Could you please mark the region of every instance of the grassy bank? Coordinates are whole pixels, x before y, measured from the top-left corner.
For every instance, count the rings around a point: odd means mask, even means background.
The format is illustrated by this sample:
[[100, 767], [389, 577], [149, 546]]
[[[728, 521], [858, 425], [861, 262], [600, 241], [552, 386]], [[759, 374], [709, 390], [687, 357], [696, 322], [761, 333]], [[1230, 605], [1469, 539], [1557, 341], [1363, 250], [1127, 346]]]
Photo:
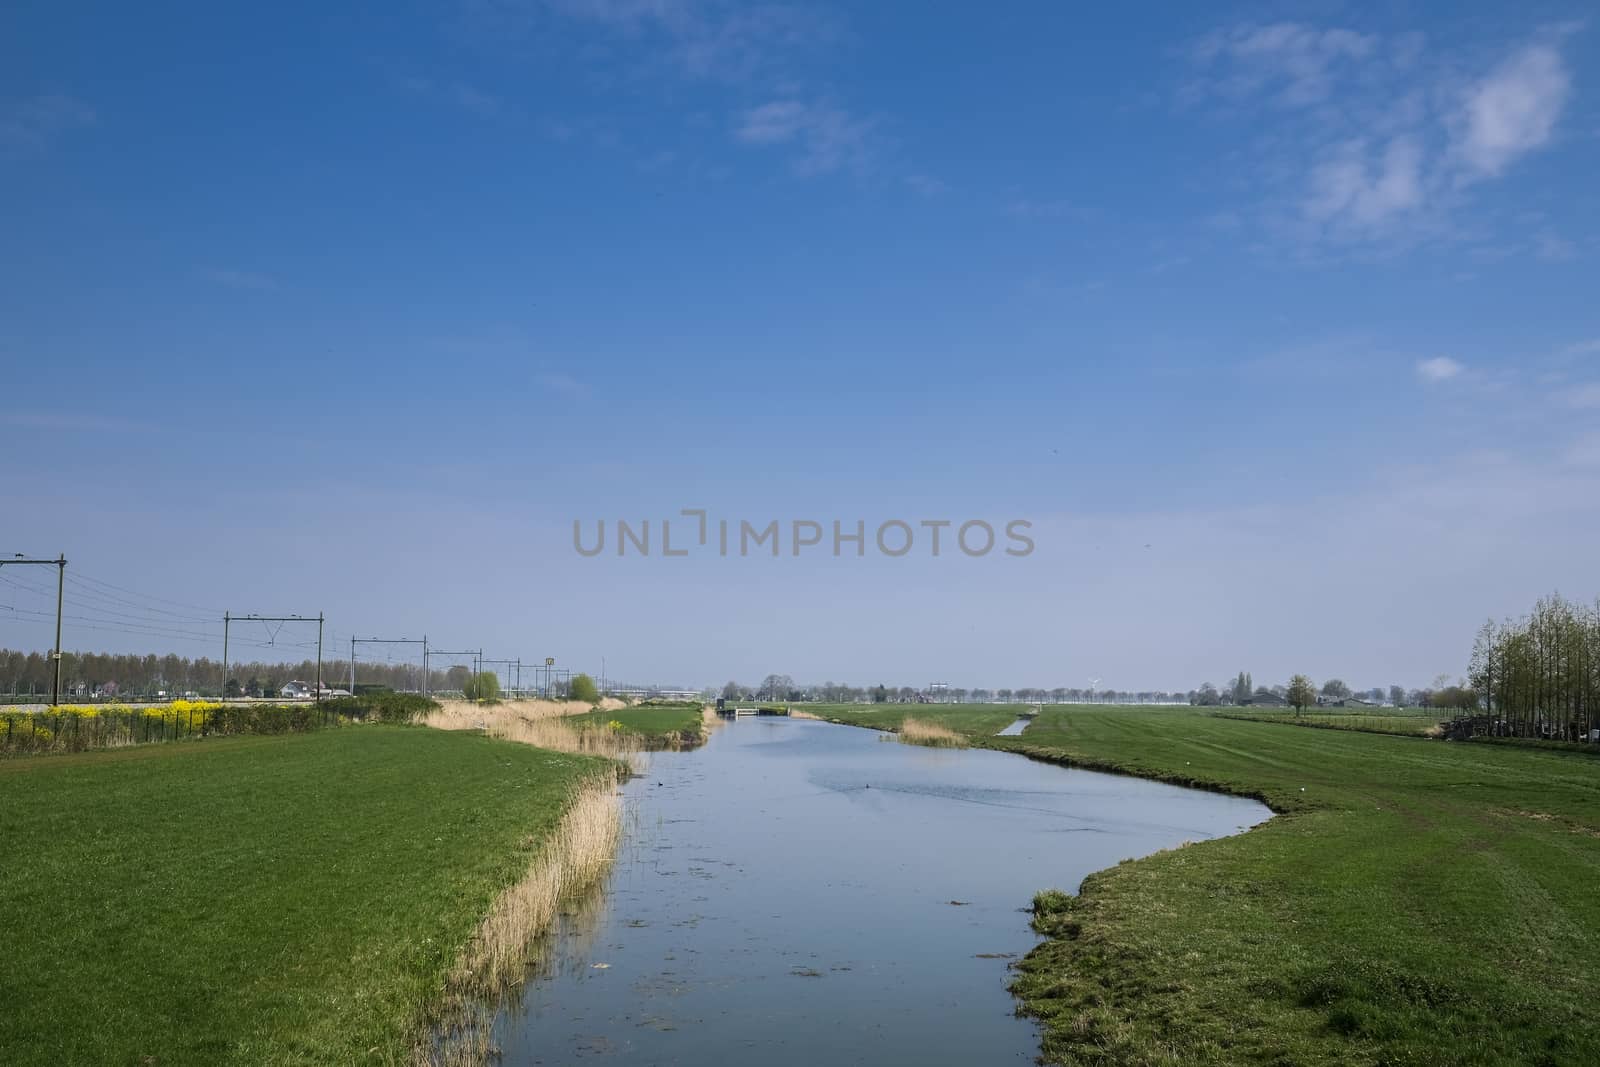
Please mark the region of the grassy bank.
[[644, 749], [694, 746], [703, 741], [705, 728], [701, 704], [697, 702], [596, 711], [569, 717], [566, 721], [581, 729], [600, 729], [615, 730], [636, 736]]
[[[1170, 708], [1049, 707], [1019, 738], [992, 737], [993, 715], [953, 710], [942, 720], [982, 744], [1035, 756], [1261, 797], [1282, 815], [1243, 835], [1177, 849], [1092, 875], [1075, 898], [1048, 897], [1038, 925], [1049, 938], [1022, 963], [1016, 989], [1026, 1008], [1044, 1021], [1046, 1058], [1071, 1064], [1591, 1064], [1600, 1061], [1600, 1030], [1592, 1006], [1600, 972], [1600, 762], [1582, 754], [1332, 730], [1294, 729]], [[881, 726], [885, 712], [865, 707], [830, 717]]]
[[1436, 737], [1443, 734], [1442, 725], [1450, 716], [1431, 709], [1390, 709], [1378, 712], [1334, 710], [1310, 710], [1297, 714], [1291, 710], [1255, 710], [1248, 707], [1222, 710], [1211, 709], [1212, 713], [1222, 717], [1316, 728], [1337, 729], [1411, 736]]
[[582, 783], [611, 770], [609, 761], [552, 753], [464, 733], [368, 725], [285, 736], [232, 738], [0, 762], [0, 931], [0, 1044], [8, 1064], [109, 1063], [209, 1064], [401, 1062], [492, 903], [522, 877]]
[[973, 737], [993, 734], [1010, 725], [1024, 712], [1030, 709], [1032, 705], [968, 704], [870, 704], [858, 705], [809, 703], [796, 705], [796, 709], [825, 720], [886, 730], [899, 731], [904, 720], [909, 717], [919, 721], [945, 727]]

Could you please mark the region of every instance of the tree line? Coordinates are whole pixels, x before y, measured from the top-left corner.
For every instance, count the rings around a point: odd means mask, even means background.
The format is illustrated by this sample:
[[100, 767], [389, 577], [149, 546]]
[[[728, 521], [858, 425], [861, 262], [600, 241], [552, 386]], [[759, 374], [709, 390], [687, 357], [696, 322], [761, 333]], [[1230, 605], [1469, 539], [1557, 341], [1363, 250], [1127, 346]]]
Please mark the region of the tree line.
[[1575, 741], [1591, 739], [1591, 732], [1600, 727], [1600, 600], [1591, 606], [1568, 601], [1556, 593], [1539, 599], [1531, 613], [1520, 618], [1486, 622], [1476, 636], [1468, 672], [1475, 706], [1492, 719], [1490, 732], [1498, 735]]
[[1090, 688], [1054, 687], [985, 688], [888, 686], [883, 684], [861, 686], [831, 681], [815, 684], [798, 684], [787, 674], [771, 674], [755, 686], [730, 680], [715, 694], [729, 700], [841, 703], [905, 703], [926, 702], [985, 703], [996, 701], [1008, 703], [1182, 703], [1187, 694], [1154, 690], [1136, 691]]
[[1304, 707], [1358, 700], [1366, 704], [1449, 709], [1472, 707], [1472, 690], [1467, 686], [1451, 683], [1448, 675], [1438, 675], [1431, 687], [1408, 688], [1400, 685], [1374, 686], [1364, 689], [1354, 689], [1340, 678], [1331, 678], [1318, 687], [1307, 676], [1297, 674], [1288, 683], [1269, 686], [1255, 686], [1250, 672], [1242, 671], [1227, 686], [1219, 687], [1208, 681], [1186, 695], [1188, 702], [1198, 707], [1263, 705]]
[[[63, 695], [75, 698], [160, 699], [186, 695], [216, 696], [225, 692], [221, 661], [205, 657], [191, 658], [173, 655], [64, 652], [62, 662]], [[275, 696], [288, 680], [315, 681], [317, 666], [314, 658], [295, 663], [239, 662], [229, 663], [227, 687], [228, 695]], [[54, 669], [47, 654], [0, 649], [0, 691], [12, 697], [46, 697], [51, 691]], [[357, 682], [376, 684], [403, 691], [420, 689], [421, 665], [363, 661], [357, 663]], [[466, 666], [430, 671], [429, 690], [461, 689], [471, 672]], [[322, 662], [322, 678], [332, 688], [349, 682], [350, 662], [331, 658]]]

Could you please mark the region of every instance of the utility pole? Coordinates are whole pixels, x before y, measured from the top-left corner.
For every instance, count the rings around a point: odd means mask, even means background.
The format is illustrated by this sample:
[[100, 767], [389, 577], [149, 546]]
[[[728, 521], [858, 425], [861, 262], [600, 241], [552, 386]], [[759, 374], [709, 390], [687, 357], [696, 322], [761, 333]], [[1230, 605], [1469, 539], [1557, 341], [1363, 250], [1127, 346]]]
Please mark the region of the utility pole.
[[57, 559], [58, 573], [58, 605], [54, 649], [54, 677], [52, 706], [59, 705], [61, 682], [62, 654], [61, 643], [62, 611], [64, 592], [64, 574], [66, 561], [62, 553]]
[[61, 647], [64, 589], [64, 572], [67, 561], [62, 553], [55, 560], [26, 558], [18, 552], [12, 559], [0, 559], [0, 567], [7, 564], [20, 565], [52, 565], [58, 567], [58, 584], [57, 613], [54, 646], [52, 656], [54, 664], [51, 707], [59, 706], [60, 700], [62, 653]]
[[[254, 614], [240, 615], [237, 621], [271, 623], [306, 623], [316, 621], [318, 625], [316, 681], [317, 690], [316, 699], [321, 701], [323, 637], [325, 618], [320, 611], [316, 620], [301, 615], [279, 616], [262, 616]], [[229, 639], [231, 624], [234, 620], [230, 612], [225, 612], [222, 689], [222, 699], [227, 700], [227, 677], [229, 661]]]
[[323, 683], [322, 678], [322, 660], [324, 617], [322, 612], [319, 612], [318, 621], [318, 640], [316, 692], [316, 700], [320, 703], [322, 696]]

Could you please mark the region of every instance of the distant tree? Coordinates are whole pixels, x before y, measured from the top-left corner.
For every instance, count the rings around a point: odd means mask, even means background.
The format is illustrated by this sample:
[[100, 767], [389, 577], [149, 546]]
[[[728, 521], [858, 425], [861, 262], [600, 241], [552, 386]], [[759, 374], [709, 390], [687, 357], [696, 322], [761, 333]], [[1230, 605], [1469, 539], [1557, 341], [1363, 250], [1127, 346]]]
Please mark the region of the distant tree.
[[600, 695], [595, 680], [586, 673], [580, 673], [571, 679], [569, 694], [569, 699], [595, 704], [600, 701]]
[[1011, 688], [1003, 688], [998, 690], [996, 695], [998, 700], [1003, 703], [1011, 702], [1013, 695]]
[[462, 688], [464, 697], [469, 700], [479, 701], [496, 700], [501, 694], [498, 676], [493, 671], [483, 671], [475, 674], [469, 674]]
[[1389, 687], [1388, 697], [1391, 703], [1397, 707], [1401, 707], [1405, 705], [1405, 701], [1406, 693], [1404, 687], [1397, 685], [1393, 685]]
[[888, 698], [888, 691], [886, 687], [880, 683], [872, 691], [872, 703], [885, 703]]
[[1432, 695], [1432, 706], [1442, 709], [1474, 710], [1478, 704], [1478, 694], [1472, 687], [1453, 685], [1436, 690]]
[[788, 676], [781, 674], [770, 674], [763, 680], [758, 694], [759, 698], [775, 700], [784, 699], [789, 691], [794, 687], [793, 679]]
[[1296, 710], [1298, 715], [1308, 706], [1315, 704], [1317, 692], [1311, 680], [1303, 674], [1295, 674], [1290, 682], [1287, 691], [1286, 699]]
[[1196, 693], [1192, 701], [1197, 706], [1213, 707], [1220, 705], [1220, 695], [1215, 685], [1205, 681]]
[[729, 680], [722, 689], [721, 696], [727, 700], [735, 700], [739, 698], [741, 687], [736, 681]]
[[1336, 700], [1349, 698], [1353, 693], [1348, 685], [1338, 678], [1326, 681], [1321, 689], [1321, 695], [1325, 698]]

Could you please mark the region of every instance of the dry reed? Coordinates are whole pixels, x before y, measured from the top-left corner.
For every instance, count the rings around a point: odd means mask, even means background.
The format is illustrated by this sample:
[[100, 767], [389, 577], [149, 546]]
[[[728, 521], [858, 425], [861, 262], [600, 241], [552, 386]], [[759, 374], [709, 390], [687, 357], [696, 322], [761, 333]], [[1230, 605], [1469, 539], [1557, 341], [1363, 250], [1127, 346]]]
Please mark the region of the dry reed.
[[524, 701], [492, 705], [478, 705], [461, 701], [448, 701], [423, 720], [424, 724], [439, 729], [463, 730], [480, 729], [490, 736], [566, 753], [606, 756], [631, 762], [643, 748], [639, 735], [630, 732], [596, 727], [582, 728], [563, 721], [576, 712], [566, 710], [569, 705], [584, 713], [591, 707], [574, 702]]
[[934, 723], [908, 717], [903, 720], [897, 738], [903, 743], [932, 747], [959, 748], [969, 747], [969, 738], [947, 727]]
[[525, 977], [536, 940], [549, 929], [563, 901], [596, 885], [615, 855], [621, 832], [621, 817], [614, 776], [599, 776], [578, 790], [560, 824], [543, 845], [524, 876], [496, 898], [446, 980], [444, 991], [436, 1008], [437, 1026], [414, 1047], [412, 1061], [419, 1067], [458, 1067], [486, 1062], [493, 1054], [489, 1034], [497, 1004]]

